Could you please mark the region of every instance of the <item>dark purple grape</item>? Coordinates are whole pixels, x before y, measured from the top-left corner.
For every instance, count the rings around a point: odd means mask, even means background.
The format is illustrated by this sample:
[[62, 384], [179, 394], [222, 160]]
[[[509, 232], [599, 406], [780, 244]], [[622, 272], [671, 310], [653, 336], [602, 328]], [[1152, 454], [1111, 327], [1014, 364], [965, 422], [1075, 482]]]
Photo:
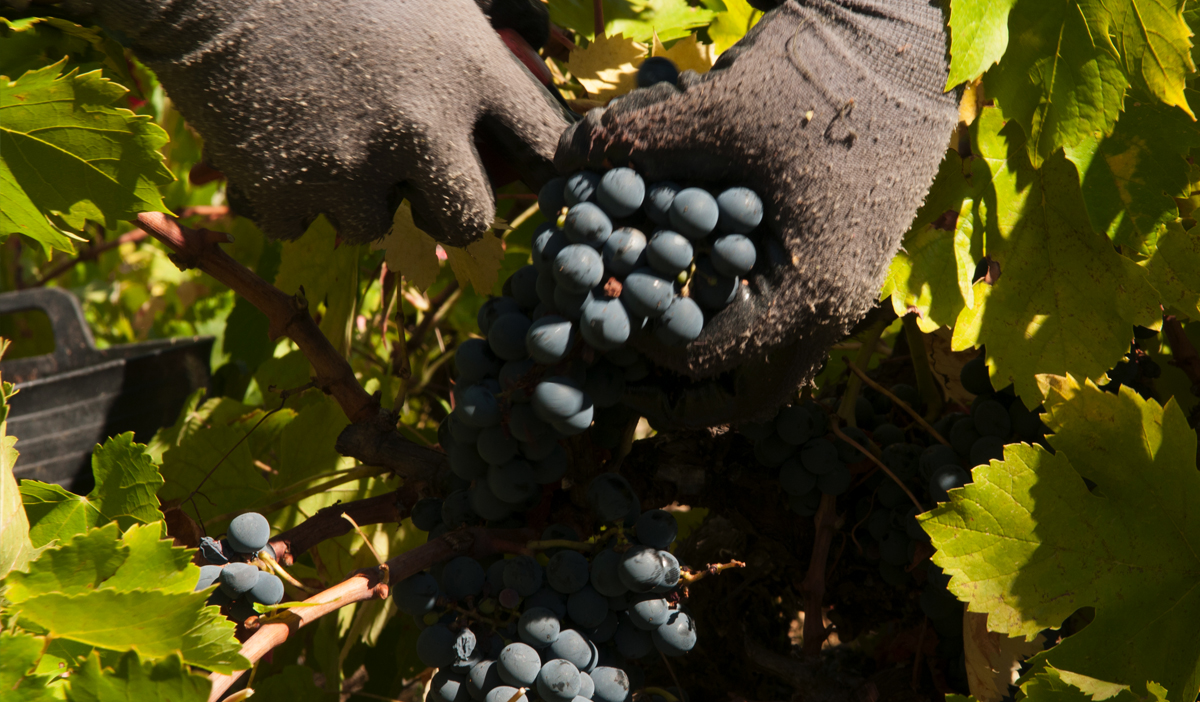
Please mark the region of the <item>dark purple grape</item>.
[[607, 271], [618, 276], [624, 276], [643, 264], [647, 242], [644, 234], [639, 230], [628, 227], [623, 227], [614, 231], [605, 243], [601, 253]]
[[641, 207], [645, 196], [645, 184], [640, 175], [630, 168], [620, 167], [609, 170], [601, 178], [596, 193], [596, 201], [610, 216], [618, 218], [628, 217]]
[[658, 318], [670, 307], [675, 296], [674, 283], [664, 278], [650, 268], [640, 268], [629, 274], [623, 284], [621, 299], [630, 313], [647, 318]]
[[739, 277], [747, 274], [753, 268], [757, 254], [753, 242], [745, 236], [738, 234], [729, 234], [719, 238], [714, 242], [711, 254], [711, 258], [714, 269], [723, 275]]
[[567, 213], [564, 225], [564, 231], [568, 240], [574, 244], [586, 245], [594, 249], [600, 249], [611, 235], [613, 230], [612, 223], [607, 214], [598, 206], [589, 202], [583, 202], [571, 207]]
[[718, 228], [721, 232], [737, 234], [748, 234], [758, 226], [763, 216], [763, 204], [758, 195], [748, 188], [740, 187], [732, 187], [719, 194], [716, 199], [719, 211]]
[[676, 194], [671, 206], [670, 221], [674, 229], [685, 236], [694, 240], [703, 238], [713, 231], [718, 221], [719, 212], [716, 200], [705, 190], [698, 188], [686, 188]]
[[638, 88], [646, 88], [656, 84], [664, 82], [676, 85], [678, 81], [679, 73], [678, 69], [670, 59], [663, 57], [647, 57], [638, 68], [636, 79]]

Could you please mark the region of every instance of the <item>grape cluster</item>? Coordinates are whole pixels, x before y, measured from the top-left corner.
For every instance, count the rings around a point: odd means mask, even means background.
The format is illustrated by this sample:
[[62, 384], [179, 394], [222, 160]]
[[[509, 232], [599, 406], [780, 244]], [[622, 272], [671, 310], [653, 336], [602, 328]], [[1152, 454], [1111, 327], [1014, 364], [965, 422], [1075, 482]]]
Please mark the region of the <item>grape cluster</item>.
[[[603, 473], [588, 484], [587, 499], [598, 524], [607, 527], [585, 541], [570, 525], [554, 524], [545, 529], [539, 556], [518, 555], [483, 561], [464, 555], [399, 582], [392, 590], [396, 606], [424, 627], [416, 642], [420, 661], [437, 669], [427, 700], [442, 702], [507, 702], [512, 699], [538, 699], [544, 702], [625, 702], [639, 686], [639, 670], [628, 663], [658, 651], [673, 657], [689, 652], [697, 642], [693, 619], [678, 602], [682, 568], [669, 549], [679, 530], [673, 514], [662, 510], [640, 511], [640, 503], [630, 484], [616, 473]], [[432, 534], [462, 514], [447, 501], [428, 498], [419, 501], [412, 512], [414, 524]]]
[[1161, 376], [1162, 370], [1158, 363], [1141, 347], [1157, 338], [1159, 332], [1140, 326], [1134, 328], [1134, 340], [1127, 356], [1108, 373], [1110, 382], [1102, 387], [1107, 391], [1118, 392], [1120, 387], [1124, 386], [1128, 387], [1145, 399], [1155, 399], [1155, 381]]
[[232, 519], [225, 539], [219, 541], [205, 536], [201, 544], [201, 555], [210, 563], [201, 567], [201, 573], [194, 592], [218, 585], [208, 599], [208, 604], [222, 607], [233, 620], [240, 622], [255, 614], [252, 604], [274, 605], [282, 601], [284, 594], [283, 582], [278, 576], [261, 570], [247, 561], [257, 557], [274, 558], [267, 546], [270, 536], [270, 526], [265, 517], [257, 513], [246, 513]]

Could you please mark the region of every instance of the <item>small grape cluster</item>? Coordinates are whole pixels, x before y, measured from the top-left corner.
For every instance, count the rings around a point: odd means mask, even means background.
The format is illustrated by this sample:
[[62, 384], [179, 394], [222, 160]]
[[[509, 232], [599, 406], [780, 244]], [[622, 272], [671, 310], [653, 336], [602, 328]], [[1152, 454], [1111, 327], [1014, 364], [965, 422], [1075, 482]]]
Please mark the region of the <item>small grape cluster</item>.
[[[605, 472], [588, 484], [587, 498], [598, 523], [609, 527], [585, 542], [569, 525], [553, 524], [544, 531], [539, 556], [517, 555], [485, 562], [463, 555], [427, 572], [417, 573], [396, 584], [392, 591], [396, 606], [424, 627], [417, 641], [417, 654], [424, 664], [438, 669], [427, 700], [439, 702], [508, 702], [512, 700], [623, 702], [631, 699], [641, 671], [627, 664], [657, 650], [668, 656], [681, 656], [696, 644], [695, 622], [679, 605], [682, 568], [668, 548], [675, 542], [679, 529], [672, 513], [657, 509], [642, 513], [634, 490], [622, 476]], [[415, 526], [432, 532], [444, 525], [445, 503], [429, 497], [417, 503], [412, 514]]]
[[1160, 332], [1144, 327], [1134, 327], [1134, 340], [1126, 357], [1108, 372], [1110, 382], [1102, 387], [1107, 391], [1118, 392], [1121, 386], [1128, 387], [1145, 399], [1155, 399], [1155, 381], [1162, 375], [1162, 370], [1158, 363], [1149, 355], [1143, 347], [1156, 338]]
[[199, 591], [215, 585], [219, 586], [209, 597], [207, 603], [222, 607], [231, 619], [241, 622], [256, 614], [252, 604], [274, 605], [282, 601], [284, 594], [283, 581], [275, 574], [263, 571], [248, 561], [257, 557], [274, 559], [269, 547], [270, 525], [261, 514], [251, 512], [237, 516], [230, 523], [226, 538], [219, 541], [205, 536], [200, 546], [201, 554], [210, 564], [201, 566], [201, 575], [193, 591]]

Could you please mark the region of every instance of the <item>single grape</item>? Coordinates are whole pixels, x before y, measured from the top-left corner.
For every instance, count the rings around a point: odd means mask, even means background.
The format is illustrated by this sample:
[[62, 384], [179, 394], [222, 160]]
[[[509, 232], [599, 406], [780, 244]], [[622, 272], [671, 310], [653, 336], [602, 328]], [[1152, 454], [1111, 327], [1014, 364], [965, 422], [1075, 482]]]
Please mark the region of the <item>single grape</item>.
[[[571, 243], [567, 238], [565, 232], [550, 225], [548, 229], [540, 229], [535, 233], [532, 248], [532, 258], [533, 264], [540, 272], [549, 270], [558, 254], [561, 250]], [[545, 298], [541, 298], [544, 303]]]
[[671, 657], [680, 656], [693, 649], [697, 641], [697, 637], [694, 622], [690, 616], [684, 612], [678, 611], [672, 611], [665, 623], [655, 629], [651, 634], [654, 645], [663, 654]]
[[425, 702], [465, 702], [469, 697], [465, 677], [452, 673], [448, 670], [439, 670], [431, 679], [429, 692]]
[[[453, 443], [445, 447], [449, 458], [449, 462], [452, 472], [461, 479], [468, 481], [482, 477], [486, 472], [488, 463], [480, 454], [476, 444], [461, 444]], [[497, 426], [493, 428], [499, 429], [501, 427]]]
[[563, 317], [578, 324], [582, 316], [583, 309], [593, 298], [592, 292], [576, 293], [569, 292], [558, 286], [554, 293], [554, 300], [553, 309]]
[[580, 385], [570, 378], [563, 376], [552, 376], [545, 379], [537, 385], [534, 391], [532, 404], [539, 417], [550, 423], [572, 417], [583, 409], [587, 398]]
[[700, 308], [695, 301], [687, 297], [678, 297], [673, 300], [669, 308], [664, 312], [655, 328], [655, 335], [663, 343], [670, 346], [683, 346], [697, 339], [703, 330], [704, 316]]
[[566, 598], [562, 595], [547, 586], [540, 589], [522, 603], [522, 610], [527, 611], [539, 607], [545, 608], [553, 613], [560, 621], [567, 616]]
[[1012, 424], [1009, 412], [1001, 403], [995, 400], [985, 400], [974, 407], [971, 414], [976, 430], [981, 436], [1008, 439], [1012, 433]]
[[567, 177], [564, 187], [563, 196], [567, 207], [571, 207], [578, 203], [592, 200], [597, 186], [600, 180], [600, 175], [590, 171], [579, 171]]
[[905, 435], [903, 430], [891, 423], [884, 423], [876, 426], [871, 434], [872, 440], [882, 448], [886, 448], [893, 445], [903, 443], [905, 439]]
[[534, 558], [524, 555], [519, 555], [511, 559], [506, 560], [503, 579], [506, 587], [516, 590], [521, 597], [529, 597], [535, 593], [541, 588], [544, 581], [544, 571], [542, 567]]
[[194, 591], [199, 591], [207, 588], [218, 582], [222, 571], [222, 567], [218, 565], [205, 565], [201, 567], [201, 573], [197, 584], [194, 588]]
[[504, 685], [493, 688], [486, 696], [483, 702], [529, 702], [528, 698], [525, 694], [521, 693], [519, 689]]
[[512, 297], [503, 296], [490, 298], [481, 306], [477, 316], [477, 323], [481, 332], [485, 337], [489, 336], [491, 325], [502, 316], [512, 313], [520, 313], [520, 304]]
[[519, 687], [530, 687], [534, 685], [542, 664], [539, 654], [534, 648], [524, 643], [516, 642], [504, 647], [497, 658], [497, 669], [499, 678], [507, 684]]
[[270, 524], [260, 513], [248, 512], [235, 517], [230, 523], [228, 528], [227, 539], [233, 550], [242, 553], [256, 553], [267, 545], [270, 537]]
[[588, 369], [584, 390], [593, 401], [594, 405], [599, 408], [606, 408], [615, 406], [620, 402], [625, 390], [625, 382], [624, 373], [614, 365], [605, 361], [600, 361]]
[[532, 466], [526, 461], [518, 459], [507, 462], [502, 465], [490, 465], [487, 475], [488, 485], [492, 492], [501, 500], [510, 504], [520, 504], [536, 495], [539, 489]]
[[678, 534], [678, 525], [675, 515], [670, 512], [660, 509], [655, 509], [643, 513], [636, 522], [635, 529], [638, 541], [643, 544], [658, 549], [666, 549], [674, 542]]
[[622, 518], [639, 505], [638, 497], [629, 482], [617, 473], [601, 473], [592, 480], [587, 489], [587, 499], [599, 522], [613, 522]]
[[810, 472], [819, 476], [839, 469], [845, 465], [839, 456], [837, 447], [831, 442], [825, 439], [816, 439], [805, 445], [800, 452], [800, 459], [805, 468]]
[[572, 702], [580, 688], [579, 673], [576, 667], [567, 660], [556, 659], [544, 664], [537, 678], [536, 686], [540, 697], [546, 702]]
[[626, 672], [620, 668], [605, 666], [601, 666], [594, 669], [590, 674], [593, 681], [595, 690], [592, 698], [593, 702], [628, 702], [631, 698], [632, 685]]
[[792, 405], [781, 409], [774, 422], [774, 427], [779, 436], [788, 443], [797, 446], [804, 444], [812, 438], [814, 431], [812, 416], [804, 406]]
[[518, 303], [523, 311], [527, 312], [535, 308], [540, 301], [536, 289], [536, 282], [539, 270], [533, 265], [527, 265], [516, 271], [509, 279], [513, 297]]
[[972, 480], [969, 473], [956, 465], [945, 465], [936, 469], [930, 477], [929, 488], [929, 493], [935, 502], [944, 502], [948, 500], [948, 491], [965, 485]]
[[551, 425], [558, 433], [564, 437], [574, 436], [582, 433], [590, 427], [594, 416], [594, 406], [590, 399], [585, 399], [584, 404], [580, 411], [568, 418], [552, 421]]
[[601, 594], [593, 587], [589, 585], [571, 594], [567, 602], [567, 610], [570, 617], [576, 624], [586, 629], [591, 629], [601, 625], [608, 615], [609, 610], [607, 597]]
[[[581, 669], [580, 674], [581, 686], [576, 701], [580, 698], [584, 700], [592, 700], [595, 691], [594, 682], [587, 671]], [[594, 660], [588, 670], [594, 669], [595, 665]], [[598, 651], [594, 658], [598, 658]], [[592, 643], [593, 649], [596, 644]]]
[[494, 394], [489, 389], [482, 385], [473, 385], [463, 393], [461, 404], [455, 409], [461, 409], [463, 421], [469, 425], [480, 429], [495, 425], [500, 422], [501, 414], [499, 404]]
[[973, 444], [969, 456], [971, 466], [987, 465], [993, 460], [1004, 460], [1004, 439], [994, 436], [983, 436]]
[[519, 446], [517, 441], [509, 435], [507, 431], [500, 424], [481, 431], [476, 447], [480, 457], [490, 465], [496, 465], [503, 464], [511, 460], [516, 456]]
[[612, 234], [613, 228], [611, 220], [600, 207], [590, 202], [584, 202], [573, 206], [568, 210], [563, 229], [568, 240], [575, 245], [587, 246], [595, 251], [601, 248]]
[[478, 517], [471, 508], [468, 492], [464, 490], [457, 490], [448, 495], [443, 502], [442, 513], [442, 522], [450, 528], [456, 528], [475, 521]]
[[546, 455], [532, 462], [534, 480], [540, 485], [559, 484], [569, 468], [569, 457], [565, 450], [559, 444], [554, 444], [552, 450]]
[[955, 451], [961, 456], [969, 456], [971, 447], [980, 437], [980, 435], [975, 426], [974, 420], [968, 416], [956, 422], [951, 428], [948, 438]]
[[455, 352], [455, 363], [458, 373], [458, 382], [468, 384], [476, 383], [486, 377], [495, 376], [499, 371], [501, 365], [491, 350], [486, 339], [467, 339], [459, 344]]
[[622, 227], [614, 231], [606, 241], [601, 251], [603, 261], [608, 272], [618, 276], [626, 275], [638, 267], [642, 266], [646, 255], [647, 241], [645, 236], [640, 230], [629, 227]]
[[525, 345], [529, 355], [535, 362], [550, 366], [563, 360], [573, 345], [573, 325], [570, 321], [555, 315], [548, 315], [534, 321], [526, 334]]
[[652, 591], [660, 594], [668, 592], [676, 586], [681, 578], [682, 572], [679, 562], [671, 552], [666, 550], [659, 550], [658, 554], [663, 564], [663, 569], [661, 578]]
[[504, 588], [499, 590], [498, 601], [501, 606], [508, 609], [515, 609], [521, 603], [521, 597], [516, 591], [510, 588]]
[[782, 486], [785, 492], [792, 496], [800, 496], [808, 494], [817, 487], [818, 480], [816, 476], [803, 467], [801, 461], [794, 457], [788, 459], [781, 465], [779, 477]]
[[589, 582], [589, 565], [586, 557], [574, 550], [563, 550], [551, 557], [546, 566], [546, 577], [550, 587], [561, 593], [569, 595], [582, 589]]
[[664, 181], [650, 185], [644, 203], [644, 209], [647, 215], [652, 221], [661, 226], [670, 226], [670, 213], [676, 194], [681, 191], [681, 186], [671, 181]]
[[702, 306], [712, 310], [720, 310], [732, 303], [735, 298], [741, 283], [737, 277], [720, 274], [716, 271], [710, 258], [705, 257], [697, 260], [695, 274], [692, 279], [691, 286], [691, 296]]
[[707, 236], [716, 226], [719, 215], [717, 202], [706, 190], [692, 187], [680, 190], [675, 196], [671, 206], [670, 215], [671, 224], [678, 232], [691, 239], [696, 240]]
[[630, 620], [634, 626], [645, 631], [650, 631], [665, 623], [670, 610], [666, 600], [654, 597], [647, 597], [634, 602], [629, 608], [628, 613]]
[[424, 615], [434, 609], [439, 591], [438, 581], [430, 574], [426, 572], [419, 572], [397, 583], [392, 589], [392, 596], [397, 608], [419, 621]]
[[539, 272], [539, 274], [536, 285], [536, 289], [540, 302], [533, 314], [534, 318], [539, 317], [538, 311], [552, 310], [555, 308], [554, 301], [554, 296], [557, 290], [557, 283], [555, 282], [553, 273], [551, 270], [551, 264]]
[[589, 345], [600, 351], [612, 350], [624, 344], [628, 339], [631, 332], [631, 324], [629, 316], [621, 302], [615, 299], [593, 299], [584, 305], [580, 322], [580, 334]]
[[621, 300], [631, 314], [651, 318], [658, 318], [670, 307], [675, 296], [674, 283], [662, 277], [650, 268], [640, 268], [630, 273], [624, 281], [621, 296]]
[[928, 480], [936, 469], [944, 465], [958, 464], [959, 460], [958, 455], [951, 446], [943, 444], [934, 444], [923, 450], [919, 460], [919, 469], [922, 477]]
[[619, 624], [618, 613], [610, 608], [609, 612], [601, 624], [588, 632], [590, 638], [593, 643], [600, 644], [606, 643], [611, 640]]
[[580, 632], [570, 629], [562, 631], [558, 639], [549, 648], [549, 659], [561, 659], [571, 663], [574, 668], [582, 670], [589, 666], [592, 658], [592, 647], [589, 642]]
[[283, 581], [277, 576], [271, 573], [259, 571], [254, 585], [246, 594], [247, 598], [252, 602], [265, 605], [275, 605], [282, 601], [285, 593]]
[[909, 561], [908, 546], [911, 541], [906, 533], [898, 529], [891, 528], [880, 542], [880, 549], [881, 559], [886, 563], [894, 565], [906, 565]]
[[416, 649], [418, 657], [426, 666], [436, 668], [444, 668], [452, 666], [457, 659], [456, 648], [459, 638], [458, 634], [443, 624], [435, 624], [423, 630], [417, 638]]
[[468, 556], [459, 556], [448, 562], [443, 570], [441, 580], [443, 584], [443, 591], [449, 599], [458, 600], [481, 594], [486, 577], [486, 573], [480, 563], [475, 559]]
[[224, 566], [219, 576], [220, 590], [230, 598], [235, 599], [251, 590], [257, 582], [259, 570], [251, 564], [234, 562]]
[[850, 488], [853, 481], [853, 476], [849, 469], [844, 464], [841, 467], [818, 477], [817, 485], [821, 493], [835, 496], [840, 495]]
[[609, 170], [601, 177], [596, 192], [596, 201], [611, 217], [622, 218], [630, 216], [641, 207], [645, 194], [645, 184], [640, 175], [630, 168], [620, 167]]
[[566, 204], [564, 193], [567, 178], [557, 177], [550, 180], [538, 191], [538, 203], [539, 209], [545, 218], [550, 221], [554, 221], [558, 216], [561, 210]]
[[780, 466], [795, 453], [796, 447], [785, 441], [774, 432], [755, 442], [754, 453], [756, 460], [763, 465], [769, 467], [775, 467]]
[[666, 567], [656, 548], [644, 546], [632, 548], [623, 555], [618, 570], [618, 576], [624, 586], [634, 593], [647, 593], [664, 580]]
[[646, 260], [653, 269], [667, 278], [673, 279], [680, 273], [688, 269], [692, 264], [694, 256], [694, 249], [690, 241], [682, 235], [676, 232], [668, 230], [658, 230], [650, 239], [646, 248]]
[[611, 549], [605, 549], [594, 557], [591, 568], [590, 581], [592, 587], [603, 597], [618, 597], [628, 592], [628, 588], [624, 585], [619, 576], [619, 570], [622, 556]]
[[441, 516], [442, 500], [434, 498], [423, 498], [416, 503], [413, 508], [410, 515], [414, 525], [420, 530], [428, 532], [441, 523]]
[[637, 88], [647, 88], [658, 83], [665, 82], [675, 86], [678, 82], [679, 72], [672, 60], [665, 57], [648, 57], [642, 61], [637, 71], [636, 80]]
[[520, 640], [538, 650], [548, 647], [558, 638], [560, 631], [560, 619], [552, 611], [544, 607], [534, 607], [525, 611], [518, 621], [517, 629]]
[[969, 392], [975, 395], [987, 395], [994, 392], [990, 379], [985, 354], [981, 353], [966, 363], [963, 367], [960, 374], [960, 380], [964, 388]]
[[756, 193], [748, 188], [740, 187], [732, 187], [719, 194], [716, 199], [719, 211], [718, 228], [722, 232], [745, 235], [754, 230], [761, 222], [763, 215], [763, 203]]
[[627, 616], [622, 616], [614, 636], [614, 642], [619, 653], [627, 659], [639, 659], [651, 653], [654, 649], [653, 641], [649, 632], [641, 630], [634, 625]]
[[514, 505], [503, 500], [494, 493], [486, 480], [477, 480], [468, 490], [470, 505], [474, 513], [486, 520], [494, 521], [506, 518], [513, 512]]
[[526, 315], [517, 312], [502, 315], [494, 321], [488, 334], [488, 340], [489, 346], [496, 356], [506, 361], [521, 360], [527, 356], [525, 337], [531, 325], [531, 321]]
[[744, 276], [753, 268], [757, 254], [754, 244], [745, 236], [738, 234], [729, 234], [719, 238], [714, 242], [711, 256], [714, 269], [719, 273], [723, 275], [739, 277]]

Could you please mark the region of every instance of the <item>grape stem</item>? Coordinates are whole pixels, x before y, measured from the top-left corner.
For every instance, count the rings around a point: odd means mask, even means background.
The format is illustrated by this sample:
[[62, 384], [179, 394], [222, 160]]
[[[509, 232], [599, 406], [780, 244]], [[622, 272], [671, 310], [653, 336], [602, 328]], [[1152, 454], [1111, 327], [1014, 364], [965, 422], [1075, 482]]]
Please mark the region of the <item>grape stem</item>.
[[[489, 530], [479, 526], [447, 533], [376, 567], [357, 571], [340, 583], [304, 601], [305, 607], [276, 613], [271, 621], [263, 622], [241, 647], [240, 654], [252, 664], [286, 641], [292, 633], [326, 615], [343, 607], [363, 601], [384, 599], [388, 596], [391, 583], [398, 582], [432, 566], [461, 554], [479, 558], [499, 553], [519, 553], [529, 539], [529, 530]], [[246, 671], [242, 670], [230, 675], [214, 673], [209, 676], [212, 686], [207, 702], [216, 702]]]
[[[891, 320], [885, 317], [870, 326], [863, 334], [862, 341], [856, 359], [857, 364], [866, 367], [869, 363], [882, 334], [890, 324]], [[850, 426], [855, 426], [855, 407], [861, 386], [861, 376], [855, 375], [849, 379], [839, 407], [837, 413]]]
[[837, 437], [859, 451], [874, 463], [892, 479], [896, 484], [900, 486], [916, 507], [921, 511], [925, 511], [914, 494], [905, 483], [901, 480], [878, 458], [871, 452], [852, 439], [839, 429], [836, 417], [831, 417], [830, 428]]
[[595, 550], [597, 544], [586, 542], [558, 539], [554, 540], [547, 540], [531, 541], [526, 544], [526, 548], [531, 551], [541, 550], [545, 550], [553, 548], [563, 548], [576, 550], [586, 552], [591, 552]]
[[869, 386], [889, 399], [908, 414], [925, 430], [934, 438], [942, 444], [949, 445], [948, 441], [937, 432], [916, 410], [871, 378], [861, 369], [846, 357], [845, 361], [850, 370]]
[[688, 584], [694, 583], [710, 575], [716, 575], [725, 570], [736, 568], [742, 568], [746, 567], [746, 563], [732, 559], [731, 563], [711, 564], [699, 571], [693, 572], [689, 569], [682, 569], [680, 579]]
[[929, 357], [925, 344], [924, 336], [917, 325], [915, 313], [906, 315], [901, 319], [908, 346], [918, 390], [925, 402], [928, 416], [933, 417], [939, 416], [944, 404], [944, 400], [936, 382], [929, 362]]
[[342, 518], [342, 514], [350, 514], [358, 524], [397, 523], [408, 517], [412, 507], [419, 498], [419, 485], [408, 483], [394, 492], [366, 499], [333, 505], [320, 510], [314, 515], [300, 524], [279, 534], [270, 540], [269, 547], [275, 552], [275, 560], [284, 565], [292, 565], [294, 558], [325, 540], [346, 534], [353, 528]]

